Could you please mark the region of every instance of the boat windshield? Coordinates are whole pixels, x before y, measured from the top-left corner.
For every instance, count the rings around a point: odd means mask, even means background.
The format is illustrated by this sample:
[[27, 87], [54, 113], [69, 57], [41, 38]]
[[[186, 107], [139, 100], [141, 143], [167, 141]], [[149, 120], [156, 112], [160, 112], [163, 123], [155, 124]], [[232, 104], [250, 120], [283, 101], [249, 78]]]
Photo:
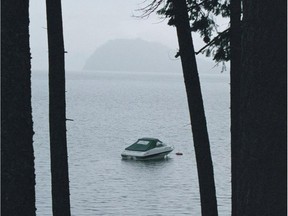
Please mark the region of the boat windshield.
[[157, 147], [163, 147], [165, 144], [160, 141], [157, 141], [156, 146]]
[[150, 141], [146, 140], [139, 140], [135, 143], [138, 144], [143, 145], [147, 145], [151, 142]]

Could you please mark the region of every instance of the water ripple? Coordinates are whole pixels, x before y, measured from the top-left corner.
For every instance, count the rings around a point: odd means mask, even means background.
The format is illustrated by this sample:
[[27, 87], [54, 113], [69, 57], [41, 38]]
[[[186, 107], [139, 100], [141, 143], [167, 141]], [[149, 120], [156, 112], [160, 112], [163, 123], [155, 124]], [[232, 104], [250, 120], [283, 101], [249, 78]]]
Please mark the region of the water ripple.
[[[67, 86], [67, 117], [75, 120], [67, 123], [71, 206], [72, 215], [78, 216], [111, 215], [149, 215], [154, 216], [201, 215], [198, 181], [192, 138], [186, 96], [182, 76], [172, 75], [139, 74], [134, 78], [133, 74], [109, 73], [95, 73], [86, 79], [84, 75], [68, 75]], [[205, 76], [201, 78], [214, 167], [215, 178], [218, 201], [219, 215], [230, 215], [231, 208], [230, 173], [229, 101], [228, 76]], [[35, 133], [34, 140], [36, 172], [36, 201], [38, 215], [52, 215], [51, 206], [51, 198], [48, 125], [48, 103], [47, 80], [34, 78], [32, 82], [33, 86], [33, 113]], [[171, 153], [168, 159], [159, 161], [130, 161], [122, 160], [120, 154], [122, 150], [138, 138], [145, 136], [156, 137], [175, 146], [175, 152]], [[174, 155], [178, 151], [183, 152], [183, 156]]]

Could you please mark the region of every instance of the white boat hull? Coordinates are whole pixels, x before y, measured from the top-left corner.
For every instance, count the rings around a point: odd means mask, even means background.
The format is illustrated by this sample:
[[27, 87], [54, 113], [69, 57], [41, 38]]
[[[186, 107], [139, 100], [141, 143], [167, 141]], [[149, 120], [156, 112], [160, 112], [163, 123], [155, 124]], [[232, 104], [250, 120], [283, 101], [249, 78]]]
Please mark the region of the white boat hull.
[[173, 147], [167, 146], [164, 147], [161, 147], [152, 149], [147, 151], [138, 151], [124, 150], [121, 155], [123, 159], [144, 160], [146, 160], [159, 159], [163, 158], [167, 155], [172, 151], [173, 151]]

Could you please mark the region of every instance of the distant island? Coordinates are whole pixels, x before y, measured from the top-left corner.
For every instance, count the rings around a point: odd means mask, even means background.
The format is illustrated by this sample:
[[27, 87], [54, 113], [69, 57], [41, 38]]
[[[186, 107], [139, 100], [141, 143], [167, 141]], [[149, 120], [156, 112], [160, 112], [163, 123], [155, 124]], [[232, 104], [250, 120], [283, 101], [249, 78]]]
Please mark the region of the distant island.
[[177, 71], [181, 70], [180, 60], [175, 59], [173, 51], [167, 47], [159, 43], [145, 41], [141, 39], [115, 39], [117, 40], [112, 40], [101, 46], [93, 53], [87, 61], [84, 67], [84, 70], [96, 70], [129, 71], [158, 72], [170, 72]]
[[[150, 42], [140, 39], [117, 39], [109, 41], [95, 50], [95, 51], [87, 60], [83, 69], [85, 70], [102, 71], [116, 71], [149, 72], [181, 72], [181, 63], [180, 58], [176, 59], [175, 58], [176, 51], [169, 48], [159, 43], [155, 42]], [[199, 61], [198, 59], [198, 67], [200, 72], [204, 70], [206, 72], [212, 69], [212, 68], [215, 63], [211, 62], [207, 62], [203, 60]]]

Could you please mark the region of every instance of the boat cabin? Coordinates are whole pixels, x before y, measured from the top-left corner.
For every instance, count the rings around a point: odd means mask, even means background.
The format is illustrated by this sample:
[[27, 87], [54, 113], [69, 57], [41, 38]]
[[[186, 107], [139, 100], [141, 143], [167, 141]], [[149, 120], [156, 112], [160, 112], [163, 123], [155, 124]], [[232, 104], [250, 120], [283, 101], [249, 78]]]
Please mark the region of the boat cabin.
[[139, 139], [133, 144], [126, 148], [125, 149], [125, 150], [136, 151], [147, 151], [154, 148], [159, 147], [163, 147], [164, 145], [159, 139], [153, 138], [143, 138]]

